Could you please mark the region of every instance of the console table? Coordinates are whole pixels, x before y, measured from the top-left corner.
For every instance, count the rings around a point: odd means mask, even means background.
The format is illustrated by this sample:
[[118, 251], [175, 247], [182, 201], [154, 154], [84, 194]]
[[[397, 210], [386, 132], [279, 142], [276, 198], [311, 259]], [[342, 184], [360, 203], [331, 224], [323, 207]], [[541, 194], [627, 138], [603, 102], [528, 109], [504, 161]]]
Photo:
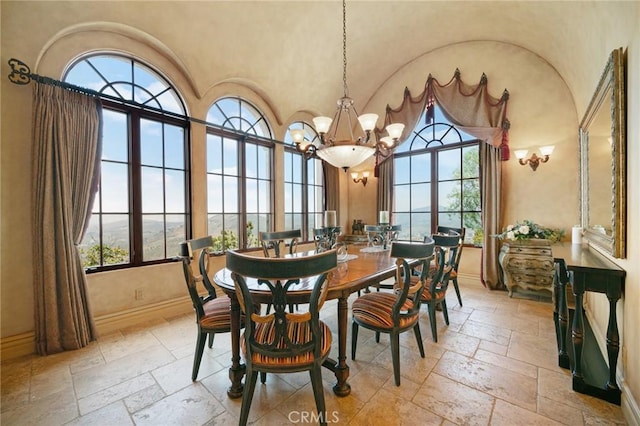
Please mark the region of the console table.
[[[554, 317], [559, 355], [559, 367], [570, 368], [572, 372], [572, 387], [574, 391], [590, 395], [620, 405], [621, 401], [621, 392], [616, 382], [616, 369], [619, 351], [619, 337], [616, 314], [616, 305], [623, 292], [626, 272], [608, 259], [585, 244], [560, 243], [552, 246], [555, 268], [554, 291], [555, 296]], [[583, 296], [586, 291], [606, 294], [609, 301], [609, 318], [606, 336], [608, 367], [598, 347], [583, 309]], [[576, 301], [573, 313], [567, 306], [566, 287], [569, 283]], [[572, 315], [571, 333], [572, 349], [567, 349], [568, 323]]]

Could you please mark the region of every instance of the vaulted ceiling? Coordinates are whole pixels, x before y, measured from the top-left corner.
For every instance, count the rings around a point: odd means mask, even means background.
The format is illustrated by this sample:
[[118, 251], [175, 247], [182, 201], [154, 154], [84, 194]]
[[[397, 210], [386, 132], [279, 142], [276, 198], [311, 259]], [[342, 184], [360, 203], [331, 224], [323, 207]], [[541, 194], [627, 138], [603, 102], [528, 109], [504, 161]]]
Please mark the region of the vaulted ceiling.
[[[22, 3], [29, 11], [31, 20], [38, 23], [29, 41], [42, 48], [60, 28], [74, 28], [88, 23], [115, 22], [140, 32], [153, 41], [165, 46], [187, 73], [197, 97], [203, 96], [214, 86], [231, 81], [246, 84], [259, 93], [264, 93], [274, 105], [287, 105], [284, 115], [300, 110], [315, 113], [332, 111], [336, 100], [342, 93], [342, 3], [334, 0], [304, 1], [261, 1], [84, 2], [64, 2]], [[601, 32], [613, 33], [637, 24], [640, 17], [639, 2], [527, 1], [382, 1], [347, 0], [348, 81], [351, 97], [364, 106], [379, 87], [404, 66], [426, 54], [446, 46], [471, 41], [498, 41], [533, 52], [555, 69], [572, 93], [579, 114], [585, 109], [605, 61], [600, 52], [607, 52], [618, 46], [602, 46]], [[12, 18], [3, 6], [3, 24]], [[436, 77], [446, 82], [453, 73], [453, 68], [450, 75]], [[286, 103], [279, 98], [286, 96]]]

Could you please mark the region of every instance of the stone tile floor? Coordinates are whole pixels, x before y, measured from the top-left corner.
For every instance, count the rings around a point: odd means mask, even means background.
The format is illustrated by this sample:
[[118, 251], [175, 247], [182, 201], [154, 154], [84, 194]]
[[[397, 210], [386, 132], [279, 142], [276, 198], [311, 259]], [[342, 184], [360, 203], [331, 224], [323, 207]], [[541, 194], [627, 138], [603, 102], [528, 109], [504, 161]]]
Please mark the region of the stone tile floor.
[[[420, 358], [413, 332], [401, 336], [401, 386], [394, 385], [388, 336], [382, 335], [380, 343], [376, 343], [373, 333], [360, 328], [356, 361], [349, 360], [351, 395], [341, 398], [332, 393], [334, 377], [330, 370], [322, 370], [329, 423], [357, 425], [504, 425], [557, 424], [578, 425], [625, 424], [620, 407], [572, 391], [569, 372], [558, 367], [551, 303], [518, 297], [509, 298], [505, 292], [485, 290], [478, 282], [461, 280], [464, 307], [459, 307], [453, 291], [448, 294], [450, 325], [446, 327], [441, 313], [437, 313], [438, 343], [432, 341], [426, 305], [420, 322], [427, 357]], [[1, 425], [236, 425], [241, 403], [227, 397], [230, 340], [228, 335], [216, 335], [213, 349], [206, 349], [197, 382], [190, 380], [196, 333], [193, 315], [185, 315], [105, 335], [83, 349], [45, 357], [31, 356], [2, 362]], [[307, 372], [284, 375], [268, 375], [266, 385], [257, 384], [249, 421], [257, 425], [313, 424], [315, 404]], [[337, 336], [336, 301], [325, 303], [322, 315]], [[332, 357], [338, 356], [335, 337]]]

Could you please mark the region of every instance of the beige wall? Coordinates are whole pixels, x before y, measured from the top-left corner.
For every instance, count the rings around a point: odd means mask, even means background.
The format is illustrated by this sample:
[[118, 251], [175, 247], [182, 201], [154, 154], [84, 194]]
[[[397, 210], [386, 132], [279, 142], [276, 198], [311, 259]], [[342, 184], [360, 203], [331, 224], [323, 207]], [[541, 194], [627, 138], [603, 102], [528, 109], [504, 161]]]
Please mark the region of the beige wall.
[[[624, 299], [618, 308], [622, 345], [619, 373], [624, 382], [626, 397], [637, 412], [640, 395], [640, 338], [635, 329], [640, 322], [640, 209], [640, 108], [640, 30], [636, 29], [640, 14], [636, 8], [636, 17], [620, 16], [621, 24], [610, 31], [612, 20], [608, 15], [603, 28], [590, 27], [576, 43], [588, 44], [590, 62], [576, 62], [562, 74], [540, 56], [517, 45], [499, 41], [462, 42], [427, 51], [392, 72], [363, 105], [358, 105], [360, 111], [380, 110], [398, 96], [405, 85], [415, 92], [421, 91], [429, 73], [445, 83], [459, 67], [464, 81], [475, 84], [483, 71], [488, 75], [490, 92], [498, 97], [506, 87], [510, 92], [509, 117], [512, 124], [510, 136], [512, 150], [550, 144], [557, 145], [552, 158], [535, 172], [513, 160], [504, 163], [505, 222], [528, 218], [549, 226], [569, 228], [578, 222], [578, 172], [577, 127], [611, 50], [619, 46], [628, 46], [628, 259], [614, 261], [628, 271]], [[189, 57], [187, 64], [161, 41], [146, 33], [142, 24], [137, 28], [105, 23], [107, 19], [118, 23], [118, 11], [102, 5], [99, 13], [89, 8], [73, 11], [88, 15], [87, 24], [66, 26], [46, 18], [69, 11], [58, 8], [58, 2], [42, 3], [36, 13], [15, 3], [2, 2], [1, 79], [1, 228], [1, 338], [33, 331], [32, 255], [30, 161], [31, 89], [7, 82], [7, 60], [12, 57], [25, 61], [37, 73], [59, 79], [69, 61], [89, 49], [111, 49], [136, 55], [163, 71], [185, 97], [190, 116], [203, 117], [210, 104], [222, 94], [241, 95], [256, 104], [274, 126], [277, 138], [282, 138], [287, 119], [311, 116], [311, 112], [294, 110], [295, 96], [288, 97], [286, 105], [274, 105], [275, 94], [265, 93], [256, 82], [209, 70], [203, 71]], [[89, 293], [95, 315], [105, 315], [185, 295], [179, 263], [89, 275]], [[370, 222], [376, 221], [375, 197], [377, 180], [372, 175], [366, 187], [352, 182], [349, 175], [342, 175], [340, 182], [340, 224], [348, 227], [354, 218]], [[196, 235], [206, 233], [205, 140], [203, 127], [195, 124], [192, 129], [193, 162], [194, 230]], [[593, 317], [602, 347], [607, 314], [606, 298], [588, 297], [589, 315]], [[589, 91], [573, 93], [577, 79], [591, 82]], [[136, 288], [143, 289], [144, 300], [135, 301]], [[192, 70], [199, 70], [206, 78], [194, 80]], [[353, 169], [373, 171], [373, 163]], [[284, 207], [277, 204], [275, 217], [280, 217]], [[283, 197], [280, 188], [275, 197]], [[565, 53], [573, 58], [575, 52]]]

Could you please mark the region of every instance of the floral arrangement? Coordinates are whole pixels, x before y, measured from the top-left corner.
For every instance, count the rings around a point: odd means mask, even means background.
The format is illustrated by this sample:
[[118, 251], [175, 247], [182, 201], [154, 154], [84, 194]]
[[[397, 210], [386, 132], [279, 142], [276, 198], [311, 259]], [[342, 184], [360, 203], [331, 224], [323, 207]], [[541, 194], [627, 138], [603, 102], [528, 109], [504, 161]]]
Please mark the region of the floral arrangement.
[[564, 235], [564, 230], [544, 227], [529, 220], [523, 220], [522, 222], [518, 222], [512, 225], [508, 225], [502, 233], [495, 235], [498, 239], [518, 240], [539, 239], [545, 239], [549, 240], [553, 243], [559, 241]]

